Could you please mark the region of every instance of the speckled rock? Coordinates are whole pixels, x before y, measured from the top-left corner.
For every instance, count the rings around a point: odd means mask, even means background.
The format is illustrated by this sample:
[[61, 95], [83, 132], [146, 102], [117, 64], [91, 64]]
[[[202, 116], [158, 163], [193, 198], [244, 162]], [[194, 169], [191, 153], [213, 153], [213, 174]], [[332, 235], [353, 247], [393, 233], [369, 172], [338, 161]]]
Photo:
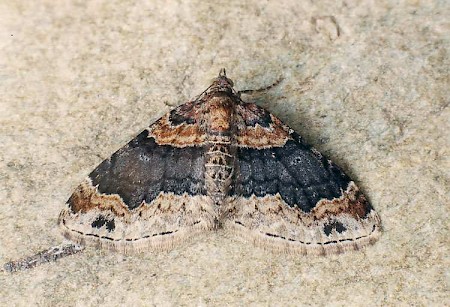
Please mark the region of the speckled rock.
[[448, 300], [448, 238], [450, 167], [449, 13], [449, 5], [444, 1], [364, 1], [359, 4], [346, 1], [268, 1], [229, 1], [220, 3], [197, 1], [153, 1], [139, 5], [126, 1], [14, 1], [0, 2], [0, 263], [58, 244], [63, 239], [55, 226], [58, 214], [73, 189], [99, 163], [153, 121], [175, 106], [200, 93], [224, 66], [238, 89], [261, 88], [282, 77], [282, 82], [270, 91], [244, 97], [270, 110], [343, 168], [359, 183], [383, 220], [384, 232], [379, 242], [363, 251], [324, 258], [306, 257], [272, 253], [237, 241], [222, 230], [200, 237], [169, 252], [124, 256], [94, 249], [24, 273], [0, 275], [0, 305], [152, 305], [367, 305], [439, 305]]

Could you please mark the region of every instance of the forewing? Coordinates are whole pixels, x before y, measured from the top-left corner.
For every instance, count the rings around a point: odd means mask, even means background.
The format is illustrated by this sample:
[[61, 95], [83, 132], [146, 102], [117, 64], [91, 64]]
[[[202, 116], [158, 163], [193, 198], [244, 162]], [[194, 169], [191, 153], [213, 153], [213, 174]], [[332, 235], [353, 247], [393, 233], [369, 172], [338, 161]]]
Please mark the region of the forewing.
[[294, 252], [320, 254], [337, 253], [350, 249], [356, 249], [374, 241], [380, 234], [380, 219], [367, 200], [352, 180], [337, 166], [314, 149], [304, 143], [300, 136], [267, 111], [251, 103], [240, 105], [237, 109], [237, 150], [235, 176], [229, 197], [227, 226], [233, 229], [239, 234], [250, 239], [263, 246]]
[[199, 114], [195, 103], [187, 103], [165, 115], [98, 166], [78, 187], [67, 202], [67, 207], [61, 212], [59, 223], [65, 236], [75, 241], [83, 243], [95, 242], [108, 248], [126, 251], [138, 250], [148, 247], [164, 248], [169, 247], [176, 242], [201, 230], [213, 228], [214, 212], [211, 204], [206, 195], [204, 172], [205, 149], [203, 144], [204, 134], [198, 126]]

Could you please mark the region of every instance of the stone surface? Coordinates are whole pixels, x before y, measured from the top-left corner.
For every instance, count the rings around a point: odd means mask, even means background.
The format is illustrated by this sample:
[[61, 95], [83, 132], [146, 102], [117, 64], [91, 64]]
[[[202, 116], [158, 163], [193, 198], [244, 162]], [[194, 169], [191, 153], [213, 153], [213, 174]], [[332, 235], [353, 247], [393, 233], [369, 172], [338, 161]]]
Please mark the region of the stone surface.
[[153, 121], [177, 105], [200, 93], [224, 66], [238, 89], [261, 88], [283, 76], [283, 81], [270, 91], [245, 97], [270, 110], [343, 168], [357, 181], [382, 218], [384, 232], [379, 242], [363, 251], [328, 257], [301, 257], [269, 252], [235, 240], [221, 231], [197, 238], [169, 252], [126, 256], [90, 249], [79, 255], [23, 273], [0, 275], [0, 304], [79, 305], [136, 305], [313, 304], [434, 305], [448, 302], [448, 237], [450, 168], [449, 13], [449, 5], [444, 1], [380, 1], [357, 5], [347, 1], [291, 2], [230, 1], [219, 3], [153, 1], [146, 5], [123, 1], [56, 2], [52, 1], [31, 2], [22, 0], [0, 2], [0, 241], [0, 259], [2, 263], [54, 245], [63, 240], [56, 227], [57, 216], [75, 187], [96, 165]]

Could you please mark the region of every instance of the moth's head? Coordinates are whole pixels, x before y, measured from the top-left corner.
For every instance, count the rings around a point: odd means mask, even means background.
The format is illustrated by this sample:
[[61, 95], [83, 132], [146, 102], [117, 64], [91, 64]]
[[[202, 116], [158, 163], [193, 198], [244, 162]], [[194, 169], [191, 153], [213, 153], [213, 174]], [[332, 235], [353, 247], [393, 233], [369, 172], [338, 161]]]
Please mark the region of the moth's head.
[[222, 68], [219, 73], [218, 77], [213, 80], [211, 85], [210, 87], [210, 91], [219, 92], [230, 92], [234, 91], [232, 89], [234, 84], [232, 80], [226, 77], [226, 73], [225, 68]]

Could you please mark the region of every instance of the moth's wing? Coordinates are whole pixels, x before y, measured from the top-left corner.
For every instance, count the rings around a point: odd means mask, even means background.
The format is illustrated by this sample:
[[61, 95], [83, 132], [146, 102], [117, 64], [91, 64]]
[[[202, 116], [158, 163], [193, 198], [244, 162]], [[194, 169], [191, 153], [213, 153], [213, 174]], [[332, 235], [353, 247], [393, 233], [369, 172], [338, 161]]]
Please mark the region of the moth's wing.
[[263, 246], [292, 252], [318, 254], [337, 253], [352, 249], [357, 249], [376, 240], [380, 234], [381, 224], [379, 217], [356, 185], [339, 167], [302, 141], [301, 137], [270, 113], [254, 104], [248, 103], [237, 106], [236, 163], [234, 183], [230, 190], [228, 206], [226, 210], [229, 219], [224, 223], [238, 234]]
[[200, 113], [196, 104], [192, 102], [180, 106], [167, 114], [153, 124], [99, 165], [78, 187], [67, 202], [66, 207], [60, 214], [59, 223], [64, 234], [68, 238], [79, 243], [97, 243], [103, 247], [124, 251], [140, 250], [147, 247], [163, 248], [170, 247], [176, 242], [199, 231], [212, 228], [214, 224], [215, 214], [211, 203], [206, 195], [204, 173], [205, 155], [204, 140], [205, 136], [198, 124]]

